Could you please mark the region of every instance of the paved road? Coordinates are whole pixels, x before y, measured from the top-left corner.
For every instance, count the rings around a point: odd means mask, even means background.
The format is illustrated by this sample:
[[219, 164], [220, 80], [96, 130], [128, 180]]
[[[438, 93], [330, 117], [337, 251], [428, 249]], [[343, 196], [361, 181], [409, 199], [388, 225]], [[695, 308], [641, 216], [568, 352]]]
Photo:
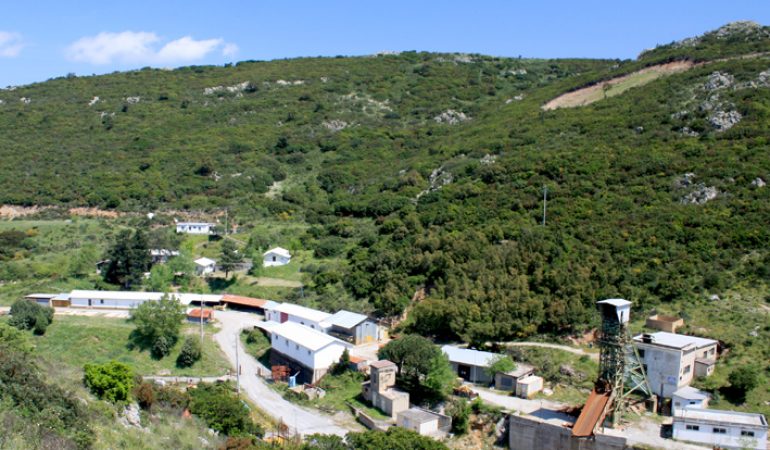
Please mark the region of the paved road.
[[236, 355], [235, 344], [239, 346], [239, 359], [242, 370], [241, 381], [241, 388], [256, 405], [277, 420], [281, 420], [293, 431], [303, 435], [315, 433], [334, 434], [343, 436], [350, 431], [360, 431], [361, 427], [349, 416], [341, 417], [327, 415], [316, 410], [312, 411], [298, 406], [284, 399], [255, 374], [264, 367], [252, 356], [247, 355], [238, 337], [241, 329], [254, 326], [260, 320], [253, 314], [235, 311], [215, 311], [215, 318], [222, 326], [221, 330], [213, 336], [231, 363], [235, 367]]
[[500, 345], [509, 346], [537, 347], [557, 349], [583, 356], [584, 355], [588, 356], [593, 359], [598, 360], [599, 358], [599, 354], [586, 351], [582, 349], [563, 345], [547, 343], [537, 342], [501, 342]]

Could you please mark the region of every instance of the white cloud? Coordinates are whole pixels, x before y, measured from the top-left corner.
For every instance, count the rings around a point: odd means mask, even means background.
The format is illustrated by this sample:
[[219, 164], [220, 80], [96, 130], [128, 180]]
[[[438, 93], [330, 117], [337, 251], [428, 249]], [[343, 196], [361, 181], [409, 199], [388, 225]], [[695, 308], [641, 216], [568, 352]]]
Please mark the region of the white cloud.
[[223, 56], [227, 57], [231, 57], [236, 55], [239, 51], [239, 47], [235, 44], [231, 43], [228, 43], [224, 45], [222, 52]]
[[120, 33], [102, 32], [97, 35], [84, 37], [71, 44], [66, 50], [66, 55], [70, 60], [98, 65], [104, 65], [113, 63], [146, 64], [159, 64], [182, 63], [196, 61], [221, 48], [224, 56], [231, 51], [235, 44], [226, 43], [222, 38], [202, 40], [196, 40], [189, 35], [166, 43], [158, 48], [162, 40], [157, 34], [150, 32], [141, 32], [125, 31]]
[[24, 46], [20, 33], [0, 31], [0, 57], [15, 57], [19, 55]]

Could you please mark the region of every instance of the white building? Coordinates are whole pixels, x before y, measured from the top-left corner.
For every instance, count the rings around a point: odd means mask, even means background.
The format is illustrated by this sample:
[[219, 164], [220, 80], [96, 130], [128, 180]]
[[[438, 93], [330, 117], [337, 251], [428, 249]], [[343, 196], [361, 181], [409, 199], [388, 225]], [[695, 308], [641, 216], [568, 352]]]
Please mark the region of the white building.
[[219, 304], [222, 298], [222, 295], [214, 295], [183, 293], [139, 292], [129, 291], [107, 291], [85, 290], [74, 290], [69, 295], [69, 299], [71, 307], [77, 307], [99, 309], [129, 309], [138, 307], [141, 304], [148, 301], [158, 301], [162, 299], [164, 295], [178, 299], [182, 304], [186, 306], [194, 303]]
[[282, 323], [287, 322], [292, 322], [297, 323], [318, 331], [325, 332], [329, 325], [321, 323], [333, 316], [328, 313], [294, 304], [288, 303], [281, 303], [272, 305], [265, 306], [265, 320]]
[[176, 225], [176, 233], [195, 234], [203, 234], [208, 235], [213, 234], [213, 228], [217, 225], [213, 223], [197, 222], [178, 222]]
[[216, 266], [216, 261], [208, 258], [203, 257], [195, 260], [194, 262], [196, 269], [196, 275], [201, 276], [215, 272]]
[[180, 252], [179, 251], [164, 249], [151, 249], [150, 252], [153, 264], [162, 264], [167, 262], [170, 258], [174, 257], [179, 256]]
[[687, 407], [704, 409], [708, 407], [708, 403], [710, 398], [708, 394], [695, 388], [689, 386], [685, 386], [674, 392], [672, 396], [671, 415], [674, 416], [685, 408]]
[[645, 334], [634, 337], [635, 342], [652, 390], [657, 395], [669, 398], [681, 387], [688, 386], [695, 376], [702, 377], [710, 375], [713, 371], [717, 356], [716, 351], [718, 342], [714, 340], [665, 332], [658, 332], [651, 334]]
[[339, 361], [345, 349], [351, 347], [351, 345], [323, 333], [291, 321], [287, 321], [270, 329], [271, 343], [271, 363], [287, 364], [295, 371], [301, 371], [300, 380], [313, 384], [326, 374], [330, 367]]
[[679, 440], [706, 444], [710, 446], [728, 449], [752, 449], [767, 450], [768, 424], [765, 417], [760, 414], [746, 413], [731, 411], [714, 410], [686, 407], [680, 411], [674, 416], [673, 427], [673, 438]]
[[342, 339], [351, 341], [356, 345], [375, 342], [379, 340], [379, 330], [377, 324], [365, 315], [343, 310], [340, 310], [320, 324], [326, 331], [326, 332]]
[[487, 371], [489, 367], [500, 355], [493, 353], [461, 348], [448, 345], [444, 345], [441, 349], [443, 353], [447, 356], [454, 372], [465, 380], [474, 383], [491, 383], [494, 378], [494, 374], [489, 374]]
[[291, 255], [289, 251], [283, 248], [279, 247], [275, 247], [267, 251], [263, 254], [263, 267], [281, 266], [289, 264], [291, 260]]

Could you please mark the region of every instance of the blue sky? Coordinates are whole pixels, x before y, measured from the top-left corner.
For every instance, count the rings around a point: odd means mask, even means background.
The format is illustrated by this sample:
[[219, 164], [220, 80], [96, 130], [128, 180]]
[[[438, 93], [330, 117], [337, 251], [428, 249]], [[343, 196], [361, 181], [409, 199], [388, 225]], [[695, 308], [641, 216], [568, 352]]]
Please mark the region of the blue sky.
[[770, 6], [764, 1], [648, 1], [644, 2], [554, 1], [409, 1], [391, 0], [386, 2], [346, 1], [295, 1], [291, 2], [163, 0], [101, 1], [14, 1], [5, 2], [0, 20], [0, 86], [24, 84], [72, 73], [87, 75], [145, 67], [173, 67], [195, 64], [215, 64], [250, 59], [264, 60], [302, 56], [364, 55], [387, 50], [412, 50], [468, 52], [501, 56], [634, 58], [643, 49], [705, 32], [734, 20], [753, 20], [765, 25], [770, 24]]

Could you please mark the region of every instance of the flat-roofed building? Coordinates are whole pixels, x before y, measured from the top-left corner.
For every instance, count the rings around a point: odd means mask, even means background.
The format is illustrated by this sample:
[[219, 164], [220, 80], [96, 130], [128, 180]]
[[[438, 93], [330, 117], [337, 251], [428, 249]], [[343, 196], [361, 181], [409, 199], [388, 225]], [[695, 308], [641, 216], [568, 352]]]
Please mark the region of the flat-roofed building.
[[706, 444], [715, 448], [736, 449], [750, 449], [767, 450], [768, 424], [765, 417], [759, 414], [720, 410], [685, 407], [674, 416], [673, 425], [673, 439], [688, 441]]
[[492, 375], [488, 373], [488, 368], [500, 355], [493, 353], [456, 347], [448, 345], [444, 345], [441, 349], [443, 353], [447, 356], [454, 372], [460, 377], [467, 381], [474, 383], [491, 383], [493, 379]]
[[707, 408], [710, 397], [707, 393], [690, 386], [684, 386], [672, 394], [671, 413], [674, 417], [678, 412], [687, 407], [698, 408]]
[[634, 342], [637, 348], [651, 387], [654, 393], [663, 397], [669, 398], [681, 387], [688, 386], [695, 376], [707, 376], [712, 373], [717, 356], [717, 348], [718, 342], [715, 340], [665, 332], [657, 332], [652, 334], [644, 334], [634, 337]]

